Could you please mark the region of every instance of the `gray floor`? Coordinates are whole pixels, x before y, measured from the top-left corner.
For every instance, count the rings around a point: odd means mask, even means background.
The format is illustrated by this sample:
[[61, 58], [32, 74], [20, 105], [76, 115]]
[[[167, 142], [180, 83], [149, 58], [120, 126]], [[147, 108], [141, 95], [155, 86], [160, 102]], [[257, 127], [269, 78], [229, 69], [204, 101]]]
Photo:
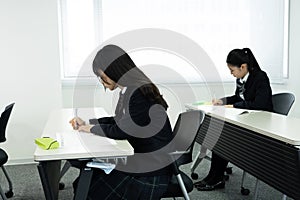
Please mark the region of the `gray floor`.
[[[39, 177], [37, 169], [37, 164], [29, 164], [25, 165], [5, 166], [12, 180], [14, 189], [14, 196], [11, 200], [40, 200], [45, 199]], [[242, 172], [239, 168], [233, 166], [233, 173], [229, 179], [226, 183], [225, 189], [215, 190], [217, 191], [201, 192], [194, 189], [190, 194], [191, 200], [206, 200], [210, 199], [217, 200], [242, 200], [253, 199], [253, 191], [255, 184], [255, 180], [252, 176], [248, 175], [246, 180], [246, 185], [252, 192], [249, 196], [245, 196], [241, 195], [240, 191], [240, 187]], [[62, 179], [66, 186], [64, 190], [60, 191], [59, 196], [59, 200], [67, 200], [72, 199], [73, 195], [72, 183], [75, 177], [77, 177], [78, 173], [77, 169], [71, 168]], [[282, 200], [282, 194], [274, 189], [263, 183], [262, 183], [260, 188], [259, 199], [262, 200]], [[199, 166], [196, 171], [199, 175], [199, 179], [205, 176], [208, 170], [209, 170], [210, 162], [205, 159]], [[0, 173], [0, 183], [3, 190], [7, 191], [7, 184], [3, 175], [2, 170]], [[190, 165], [186, 165], [183, 170], [189, 173]], [[183, 199], [182, 197], [177, 199]]]

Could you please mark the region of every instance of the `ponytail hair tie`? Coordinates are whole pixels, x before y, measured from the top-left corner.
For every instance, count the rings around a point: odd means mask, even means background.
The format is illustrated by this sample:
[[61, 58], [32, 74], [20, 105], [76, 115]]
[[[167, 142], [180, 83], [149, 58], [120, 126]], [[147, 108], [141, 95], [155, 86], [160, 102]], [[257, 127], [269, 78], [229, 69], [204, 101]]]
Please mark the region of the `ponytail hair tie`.
[[248, 48], [244, 48], [242, 49], [246, 55], [247, 53], [248, 55]]

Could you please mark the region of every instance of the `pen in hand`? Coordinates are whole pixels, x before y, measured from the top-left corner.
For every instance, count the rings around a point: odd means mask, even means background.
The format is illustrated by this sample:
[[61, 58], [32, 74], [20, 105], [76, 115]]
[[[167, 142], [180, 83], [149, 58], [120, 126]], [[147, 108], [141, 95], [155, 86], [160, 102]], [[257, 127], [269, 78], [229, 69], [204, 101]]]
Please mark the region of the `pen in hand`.
[[217, 99], [216, 100], [216, 96], [214, 92], [213, 94], [212, 103], [212, 105], [214, 105]]
[[78, 112], [77, 114], [78, 109], [76, 108], [73, 109], [73, 113], [74, 117], [68, 122], [71, 123], [72, 126], [74, 130], [79, 130], [80, 128], [80, 130], [86, 126], [87, 126], [85, 122], [86, 121], [84, 121], [79, 117], [78, 116]]
[[78, 124], [77, 120], [78, 116], [78, 109], [76, 108], [74, 108], [73, 113], [74, 117], [73, 124], [74, 122], [73, 126], [74, 124], [74, 129], [77, 130], [78, 128]]
[[215, 93], [213, 93], [212, 105], [218, 105], [218, 99], [216, 97]]
[[212, 105], [223, 105], [223, 101], [221, 99], [217, 99], [215, 95], [215, 93], [212, 100]]

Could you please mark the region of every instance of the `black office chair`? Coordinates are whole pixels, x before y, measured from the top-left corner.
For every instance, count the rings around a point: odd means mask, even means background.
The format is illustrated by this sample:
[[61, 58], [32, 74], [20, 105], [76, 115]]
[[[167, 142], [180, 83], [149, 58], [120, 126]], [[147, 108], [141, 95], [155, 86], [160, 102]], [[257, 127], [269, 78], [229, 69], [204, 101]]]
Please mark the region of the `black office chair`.
[[179, 197], [183, 197], [187, 200], [189, 200], [188, 193], [193, 190], [193, 181], [183, 172], [179, 168], [180, 166], [192, 162], [192, 156], [193, 148], [197, 133], [204, 118], [205, 114], [201, 111], [186, 111], [188, 112], [181, 113], [178, 118], [176, 122], [175, 126], [173, 130], [174, 138], [172, 142], [174, 145], [174, 152], [170, 153], [171, 158], [173, 161], [172, 166], [172, 170], [173, 175], [170, 182], [168, 186], [167, 193], [166, 191], [162, 198]]
[[[275, 113], [284, 115], [288, 115], [289, 112], [295, 100], [295, 96], [291, 93], [277, 93], [279, 94], [274, 94], [272, 95], [273, 111]], [[248, 195], [250, 192], [250, 190], [245, 188], [243, 186], [246, 173], [247, 172], [243, 171], [241, 187], [241, 193], [244, 195]], [[255, 194], [255, 199], [256, 199], [258, 188], [258, 179], [256, 179]]]
[[273, 108], [273, 112], [276, 113], [284, 115], [288, 115], [289, 112], [295, 100], [295, 98], [294, 94], [290, 93], [277, 93], [279, 94], [275, 94], [272, 96]]
[[[9, 189], [5, 194], [3, 191], [0, 185], [0, 194], [4, 200], [13, 196], [13, 194], [12, 183], [4, 167], [4, 165], [7, 161], [8, 160], [8, 156], [6, 152], [2, 149], [0, 147], [0, 165], [5, 176], [9, 184]], [[1, 115], [0, 122], [0, 142], [5, 142], [6, 140], [5, 134], [8, 121], [12, 110], [14, 105], [14, 103], [11, 103], [11, 104], [7, 106]]]

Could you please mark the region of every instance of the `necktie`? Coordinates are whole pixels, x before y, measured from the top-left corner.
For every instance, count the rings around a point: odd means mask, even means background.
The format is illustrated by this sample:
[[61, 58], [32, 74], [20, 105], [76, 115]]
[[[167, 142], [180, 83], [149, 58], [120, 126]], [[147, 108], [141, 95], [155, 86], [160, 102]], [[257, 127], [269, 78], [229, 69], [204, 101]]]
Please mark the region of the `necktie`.
[[244, 95], [243, 94], [245, 91], [245, 82], [240, 79], [237, 79], [237, 87], [239, 92], [239, 96], [243, 99], [244, 99]]

